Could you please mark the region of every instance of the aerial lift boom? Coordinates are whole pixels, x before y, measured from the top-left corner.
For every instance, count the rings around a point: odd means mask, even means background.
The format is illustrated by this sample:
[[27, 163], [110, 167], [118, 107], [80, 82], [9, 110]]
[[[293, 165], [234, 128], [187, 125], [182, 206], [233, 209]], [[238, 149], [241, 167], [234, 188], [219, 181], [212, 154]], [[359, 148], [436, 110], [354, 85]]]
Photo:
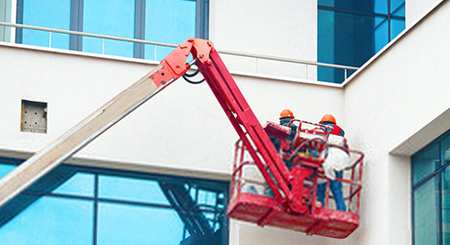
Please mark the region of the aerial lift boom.
[[[277, 204], [286, 212], [293, 215], [302, 215], [311, 209], [310, 204], [304, 202], [301, 196], [303, 183], [297, 180], [304, 179], [312, 173], [297, 168], [295, 172], [288, 169], [253, 112], [210, 41], [200, 39], [190, 38], [181, 44], [153, 69], [147, 74], [57, 139], [39, 151], [0, 180], [0, 207], [12, 199], [40, 178], [77, 152], [116, 123], [182, 76], [195, 64], [205, 79], [238, 134], [243, 145], [272, 191]], [[194, 61], [188, 63], [187, 59], [191, 53]]]

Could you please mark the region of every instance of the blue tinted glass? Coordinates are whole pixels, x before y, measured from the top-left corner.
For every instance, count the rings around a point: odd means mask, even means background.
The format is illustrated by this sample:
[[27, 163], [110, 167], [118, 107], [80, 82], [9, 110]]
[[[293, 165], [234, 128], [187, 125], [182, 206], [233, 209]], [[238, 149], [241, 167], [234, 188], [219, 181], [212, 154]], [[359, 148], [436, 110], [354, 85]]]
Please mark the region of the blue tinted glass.
[[319, 0], [318, 3], [318, 5], [326, 6], [330, 7], [334, 7], [334, 0]]
[[399, 17], [403, 19], [404, 21], [405, 15], [405, 5], [403, 4], [402, 6], [398, 8], [392, 13], [394, 17]]
[[365, 1], [357, 0], [344, 0], [342, 1], [335, 1], [335, 7], [339, 9], [349, 10], [359, 12], [372, 13], [374, 12], [375, 4], [376, 0], [363, 0]]
[[99, 176], [99, 198], [107, 198], [124, 200], [131, 201], [138, 201], [151, 203], [170, 205], [163, 193], [160, 187], [156, 181], [148, 180], [143, 180], [139, 179], [118, 177], [110, 176]]
[[[344, 75], [345, 77], [345, 69], [329, 67], [319, 66], [318, 69], [318, 80], [321, 81], [336, 83], [341, 83], [345, 80]], [[347, 71], [347, 79], [353, 72], [351, 71]]]
[[[442, 201], [442, 226], [444, 231], [448, 231], [450, 228], [450, 167], [448, 167], [443, 171], [442, 178], [442, 197], [441, 195]], [[443, 244], [450, 244], [450, 233], [448, 232], [443, 232]], [[445, 153], [446, 156], [449, 153]]]
[[98, 226], [98, 245], [122, 245], [147, 244], [170, 245], [179, 244], [183, 237], [183, 233], [184, 225], [177, 214], [174, 210], [135, 206], [100, 203], [99, 207]]
[[395, 38], [395, 37], [405, 29], [405, 21], [403, 20], [391, 19], [391, 39]]
[[387, 5], [388, 5], [388, 1], [386, 0], [375, 0], [374, 3], [374, 12], [380, 14], [387, 14], [388, 10]]
[[11, 171], [17, 166], [13, 165], [5, 164], [0, 164], [0, 178], [1, 178], [7, 174]]
[[334, 41], [335, 35], [334, 33], [335, 15], [333, 11], [323, 10], [318, 10], [318, 62], [334, 63]]
[[93, 239], [93, 202], [87, 201], [66, 199], [51, 197], [42, 197], [13, 219], [0, 228], [1, 245], [32, 244], [41, 244], [52, 245], [71, 244], [75, 245], [82, 244], [91, 244]]
[[[175, 44], [180, 44], [190, 37], [195, 37], [196, 1], [172, 0], [161, 1], [159, 0], [147, 0], [146, 3], [145, 26], [145, 39], [147, 40]], [[156, 52], [157, 60], [160, 60], [166, 56], [174, 48], [161, 47], [157, 47]], [[155, 48], [145, 48], [145, 59], [154, 59]]]
[[438, 217], [439, 203], [438, 189], [437, 180], [439, 177], [431, 180], [426, 183], [418, 188], [414, 192], [414, 238], [415, 244], [438, 244], [438, 233], [439, 215]]
[[[23, 24], [36, 26], [53, 28], [66, 30], [70, 30], [70, 12], [71, 0], [24, 0], [23, 7]], [[35, 30], [23, 29], [22, 39], [22, 43], [31, 45], [49, 47], [50, 45], [49, 32], [39, 31]], [[65, 34], [51, 33], [51, 47], [65, 49], [69, 49], [69, 35]]]
[[414, 185], [417, 183], [425, 177], [431, 174], [440, 166], [439, 157], [439, 144], [436, 144], [417, 154], [412, 157], [413, 181]]
[[[128, 38], [134, 38], [134, 24], [135, 0], [129, 0], [103, 1], [91, 0], [84, 0], [84, 17], [83, 28], [84, 32]], [[133, 43], [121, 41], [105, 40], [103, 44], [101, 39], [88, 38], [84, 37], [83, 40], [83, 51], [98, 53], [102, 53], [102, 49], [103, 45], [105, 54], [129, 57], [133, 57], [134, 47]]]
[[404, 8], [405, 6], [405, 0], [390, 0], [391, 6], [391, 13], [393, 13], [397, 10], [402, 7]]
[[374, 38], [375, 36], [375, 53], [382, 49], [389, 41], [388, 31], [389, 33], [388, 26], [388, 22], [386, 18], [376, 18], [376, 22], [380, 23], [376, 26], [374, 31], [375, 33]]
[[[440, 142], [441, 144], [441, 159], [443, 160], [442, 165], [447, 164], [450, 160], [450, 135], [449, 135]], [[450, 175], [449, 176], [450, 178]]]
[[52, 192], [58, 194], [66, 194], [79, 195], [93, 197], [94, 195], [94, 174], [78, 173], [72, 177]]

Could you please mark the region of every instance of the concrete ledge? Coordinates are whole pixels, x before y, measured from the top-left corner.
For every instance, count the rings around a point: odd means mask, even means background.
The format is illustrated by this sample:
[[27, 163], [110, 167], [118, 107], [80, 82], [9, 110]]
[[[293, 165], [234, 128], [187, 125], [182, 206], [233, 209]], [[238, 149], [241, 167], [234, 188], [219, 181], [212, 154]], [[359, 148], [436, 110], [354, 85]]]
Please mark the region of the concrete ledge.
[[[155, 174], [173, 175], [173, 176], [197, 178], [212, 180], [229, 181], [231, 180], [231, 174], [227, 174], [196, 170], [180, 169], [157, 166], [161, 164], [115, 161], [101, 159], [97, 159], [78, 157], [72, 157], [62, 164], [66, 164], [86, 167], [101, 168], [128, 171], [132, 171]], [[0, 149], [0, 156], [8, 158], [23, 159], [27, 159], [35, 153], [4, 149]]]

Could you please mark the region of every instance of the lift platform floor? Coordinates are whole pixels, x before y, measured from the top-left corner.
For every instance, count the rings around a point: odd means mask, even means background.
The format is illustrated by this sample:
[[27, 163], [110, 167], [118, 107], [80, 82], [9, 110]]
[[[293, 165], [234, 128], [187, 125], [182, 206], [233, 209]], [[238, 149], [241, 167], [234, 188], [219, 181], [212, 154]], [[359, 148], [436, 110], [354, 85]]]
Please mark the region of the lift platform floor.
[[318, 235], [335, 238], [345, 238], [351, 234], [358, 226], [359, 222], [359, 215], [353, 213], [340, 211], [326, 208], [312, 207], [311, 212], [300, 215], [286, 212], [284, 207], [278, 203], [276, 199], [266, 196], [249, 193], [241, 193], [231, 201], [228, 210], [228, 215], [233, 218], [244, 221], [255, 223], [261, 226], [271, 226], [303, 232], [309, 235]]

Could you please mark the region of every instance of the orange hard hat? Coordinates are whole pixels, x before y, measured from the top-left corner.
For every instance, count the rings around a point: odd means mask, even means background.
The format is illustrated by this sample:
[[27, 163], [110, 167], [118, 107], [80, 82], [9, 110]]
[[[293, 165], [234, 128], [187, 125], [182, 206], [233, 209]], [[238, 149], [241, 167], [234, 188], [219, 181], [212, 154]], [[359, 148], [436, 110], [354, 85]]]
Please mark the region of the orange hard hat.
[[327, 114], [323, 116], [321, 120], [321, 124], [323, 122], [331, 122], [335, 124], [336, 124], [336, 120], [334, 116], [330, 114]]
[[289, 117], [294, 118], [294, 116], [293, 112], [287, 109], [283, 110], [280, 114], [280, 119], [282, 118]]

